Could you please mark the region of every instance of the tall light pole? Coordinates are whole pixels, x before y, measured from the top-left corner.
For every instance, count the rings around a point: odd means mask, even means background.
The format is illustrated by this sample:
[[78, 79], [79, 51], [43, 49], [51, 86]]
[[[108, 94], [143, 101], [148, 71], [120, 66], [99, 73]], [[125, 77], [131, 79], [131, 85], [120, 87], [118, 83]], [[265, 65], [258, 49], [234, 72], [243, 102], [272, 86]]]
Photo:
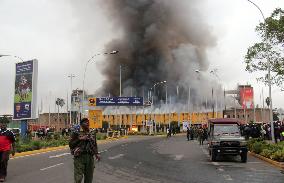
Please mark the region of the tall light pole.
[[121, 76], [122, 78], [121, 69], [121, 64], [120, 66], [120, 95], [119, 95], [121, 98], [122, 94], [122, 81]]
[[21, 57], [13, 55], [0, 55], [0, 57], [13, 57], [21, 60], [21, 62], [25, 62], [24, 61]]
[[71, 84], [70, 82], [71, 86], [70, 99], [71, 100], [70, 105], [69, 117], [70, 119], [69, 118], [70, 122], [69, 123], [71, 126], [72, 122], [72, 87], [73, 89], [72, 84], [72, 79], [76, 76], [74, 74], [70, 74], [69, 76], [68, 74], [68, 78], [70, 78], [70, 80]]
[[[212, 87], [212, 99], [213, 103], [212, 106], [213, 118], [215, 118], [214, 107], [216, 103], [216, 116], [218, 119], [218, 114], [217, 107], [218, 107], [217, 103], [218, 105], [217, 100], [217, 92], [216, 95], [216, 101], [215, 103], [214, 96], [214, 87]], [[211, 74], [217, 78], [219, 81], [220, 79], [217, 73], [217, 69], [212, 69], [214, 70], [209, 71], [209, 74]], [[197, 69], [197, 70], [194, 71], [197, 73], [201, 73], [201, 71]]]
[[[158, 85], [163, 84], [167, 82], [166, 80], [162, 81], [154, 83], [154, 84], [150, 89], [151, 92], [153, 89], [152, 100], [151, 106], [152, 108], [152, 112], [154, 109], [154, 103], [155, 91], [155, 87]], [[154, 132], [156, 132], [156, 121], [155, 123], [155, 127]], [[154, 115], [154, 121], [155, 119], [155, 113]]]
[[104, 55], [117, 54], [119, 51], [114, 50], [114, 51], [102, 53], [102, 54], [100, 53], [93, 55], [86, 63], [84, 71], [83, 82], [83, 86], [82, 90], [83, 88], [82, 95], [82, 99], [81, 103], [82, 107], [81, 111], [83, 115], [84, 113], [83, 114], [84, 109], [84, 105], [85, 93], [85, 77], [88, 64], [94, 59], [94, 57], [102, 55]]
[[[21, 135], [23, 138], [26, 134], [27, 130], [27, 120], [21, 120]], [[0, 57], [13, 57], [18, 59], [22, 61], [20, 62], [24, 62], [24, 61], [21, 57], [13, 55], [11, 55], [1, 54]]]
[[155, 87], [158, 85], [166, 83], [168, 81], [159, 81], [161, 82], [156, 82], [150, 89], [151, 92], [153, 89], [152, 100], [152, 104], [154, 107], [154, 101], [155, 91]]
[[[272, 108], [272, 104], [271, 87], [271, 66], [268, 55], [266, 52], [267, 61], [268, 71], [268, 83], [269, 91], [270, 107], [270, 112], [269, 117], [271, 125], [271, 131], [272, 141], [275, 142], [274, 129], [273, 117]], [[259, 6], [250, 0], [247, 1], [249, 2], [255, 6], [259, 11], [260, 12], [264, 22], [265, 33], [266, 37], [266, 45], [269, 45], [267, 44], [268, 42], [268, 36], [267, 31], [265, 18], [263, 13]]]

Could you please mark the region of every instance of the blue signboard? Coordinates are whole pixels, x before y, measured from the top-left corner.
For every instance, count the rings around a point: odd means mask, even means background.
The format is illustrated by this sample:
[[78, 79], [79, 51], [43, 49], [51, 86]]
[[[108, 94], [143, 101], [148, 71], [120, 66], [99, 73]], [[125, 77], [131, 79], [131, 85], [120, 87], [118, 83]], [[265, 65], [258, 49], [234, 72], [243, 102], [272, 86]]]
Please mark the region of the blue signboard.
[[17, 120], [26, 119], [34, 119], [35, 117], [36, 112], [35, 108], [36, 90], [35, 90], [37, 86], [37, 62], [36, 60], [32, 60], [30, 61], [22, 62], [16, 64], [16, 72], [15, 83], [14, 104], [14, 112], [13, 119]]
[[143, 97], [99, 97], [101, 98], [96, 98], [96, 106], [143, 106]]

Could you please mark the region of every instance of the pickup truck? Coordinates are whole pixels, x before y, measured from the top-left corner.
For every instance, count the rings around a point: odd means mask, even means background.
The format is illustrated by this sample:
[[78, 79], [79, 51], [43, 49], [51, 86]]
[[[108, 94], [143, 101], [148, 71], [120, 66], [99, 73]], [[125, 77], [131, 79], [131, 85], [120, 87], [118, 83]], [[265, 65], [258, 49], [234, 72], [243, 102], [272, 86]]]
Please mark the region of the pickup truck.
[[209, 127], [208, 140], [208, 148], [210, 156], [211, 161], [216, 161], [217, 157], [220, 156], [231, 155], [235, 156], [240, 155], [241, 159], [243, 163], [247, 162], [247, 144], [244, 137], [241, 136], [239, 125], [240, 125], [239, 121], [237, 119], [225, 118], [220, 118], [218, 119], [209, 119], [208, 123]]

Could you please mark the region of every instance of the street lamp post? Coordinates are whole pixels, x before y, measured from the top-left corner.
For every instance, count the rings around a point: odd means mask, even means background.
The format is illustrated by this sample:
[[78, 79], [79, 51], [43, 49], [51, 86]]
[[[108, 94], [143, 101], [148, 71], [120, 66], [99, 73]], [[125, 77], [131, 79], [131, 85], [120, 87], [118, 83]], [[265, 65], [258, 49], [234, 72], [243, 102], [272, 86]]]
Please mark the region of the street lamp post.
[[85, 86], [85, 77], [88, 64], [94, 59], [94, 57], [102, 55], [116, 54], [119, 52], [115, 50], [114, 51], [108, 52], [106, 52], [102, 54], [99, 53], [92, 56], [86, 63], [84, 71], [83, 82], [83, 86], [82, 90], [83, 88], [82, 95], [82, 99], [81, 103], [82, 107], [81, 111], [83, 115], [84, 114], [83, 110], [84, 111], [83, 107], [84, 108], [85, 90], [84, 88]]
[[[27, 120], [21, 120], [21, 135], [23, 138], [26, 134], [27, 130]], [[0, 55], [0, 57], [13, 57], [18, 59], [22, 61], [20, 62], [24, 62], [24, 61], [21, 57], [13, 55], [9, 55], [3, 54], [4, 55]]]
[[[273, 117], [272, 108], [272, 104], [271, 87], [271, 65], [269, 61], [268, 54], [266, 53], [267, 60], [268, 72], [268, 83], [269, 91], [270, 107], [270, 111], [269, 116], [271, 117], [269, 117], [271, 125], [271, 131], [272, 141], [275, 142], [274, 129]], [[247, 1], [249, 2], [255, 6], [259, 11], [260, 12], [262, 17], [264, 21], [264, 25], [266, 38], [266, 44], [267, 46], [268, 38], [267, 29], [265, 23], [266, 23], [264, 15], [262, 11], [259, 6], [250, 0]]]
[[168, 81], [159, 81], [161, 82], [156, 82], [150, 89], [151, 92], [153, 89], [152, 100], [152, 104], [154, 107], [154, 100], [155, 92], [155, 88], [157, 85], [166, 83]]
[[25, 62], [24, 61], [21, 57], [13, 55], [0, 55], [0, 57], [13, 57], [21, 60], [21, 62]]
[[69, 123], [71, 126], [72, 122], [72, 87], [73, 89], [72, 85], [72, 81], [75, 76], [74, 74], [71, 74], [67, 77], [70, 78], [71, 84], [70, 82], [71, 86], [70, 98], [71, 100], [70, 105], [70, 109], [69, 113], [71, 114], [69, 116], [70, 120], [69, 118], [70, 122]]
[[[215, 112], [214, 108], [216, 103], [216, 118], [217, 116], [218, 118], [218, 113], [217, 109], [218, 105], [217, 104], [218, 104], [217, 97], [217, 92], [216, 95], [216, 101], [215, 103], [214, 96], [214, 87], [212, 87], [212, 92], [211, 90], [212, 94], [212, 99], [213, 103], [212, 106], [213, 118], [215, 118]], [[209, 72], [209, 73], [216, 77], [219, 81], [220, 79], [216, 72], [217, 72], [217, 69], [214, 69]], [[195, 70], [196, 73], [201, 73], [201, 71], [199, 70]]]

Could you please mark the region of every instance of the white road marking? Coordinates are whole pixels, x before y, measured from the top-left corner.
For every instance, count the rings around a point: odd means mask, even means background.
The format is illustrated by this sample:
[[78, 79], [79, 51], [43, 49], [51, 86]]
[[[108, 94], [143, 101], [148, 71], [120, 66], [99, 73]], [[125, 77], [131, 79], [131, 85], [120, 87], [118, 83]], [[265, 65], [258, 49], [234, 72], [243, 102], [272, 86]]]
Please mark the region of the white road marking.
[[232, 181], [233, 180], [230, 175], [223, 175], [225, 179], [225, 180]]
[[185, 156], [183, 155], [175, 155], [174, 158], [174, 160], [180, 160]]
[[[49, 156], [49, 158], [58, 158], [64, 156], [72, 154], [70, 153], [64, 153], [62, 154], [55, 155], [53, 156]], [[104, 151], [100, 151], [99, 153], [103, 153], [107, 151], [108, 150], [102, 150]]]
[[103, 150], [98, 153], [103, 153], [109, 151], [107, 149], [105, 150]]
[[217, 166], [221, 165], [217, 162], [212, 162], [213, 165]]
[[60, 163], [55, 165], [53, 165], [45, 168], [39, 169], [42, 171], [52, 168], [59, 166], [64, 164], [65, 163]]
[[225, 170], [222, 168], [218, 168], [219, 171], [223, 172]]
[[56, 158], [68, 155], [72, 154], [70, 153], [64, 153], [62, 154], [55, 155], [53, 156], [49, 156], [49, 158]]
[[124, 156], [124, 154], [118, 154], [118, 155], [111, 157], [107, 158], [111, 160], [120, 158]]

